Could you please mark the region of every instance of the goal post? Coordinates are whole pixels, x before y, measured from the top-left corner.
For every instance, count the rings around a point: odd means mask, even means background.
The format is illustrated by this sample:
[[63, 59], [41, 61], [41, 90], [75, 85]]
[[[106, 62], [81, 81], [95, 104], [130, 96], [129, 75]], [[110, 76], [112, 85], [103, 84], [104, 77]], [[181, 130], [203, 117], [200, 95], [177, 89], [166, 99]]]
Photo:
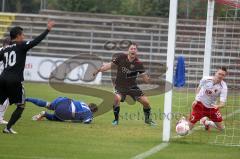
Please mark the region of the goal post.
[[214, 9], [215, 1], [213, 0], [208, 0], [207, 18], [206, 24], [206, 28], [205, 43], [204, 60], [203, 72], [203, 76], [208, 76], [210, 75], [211, 63], [211, 59], [212, 43], [212, 35], [213, 25]]
[[[175, 49], [176, 34], [177, 16], [178, 0], [170, 0], [169, 19], [168, 32], [168, 36], [167, 55], [167, 64], [166, 81], [173, 83], [173, 76]], [[165, 115], [163, 122], [163, 135], [162, 139], [164, 142], [168, 142], [170, 138], [171, 128], [171, 121], [167, 118], [168, 114], [171, 114], [172, 110], [172, 90], [169, 91], [165, 93], [164, 102], [164, 117]]]
[[[178, 0], [170, 0], [169, 15], [168, 39], [167, 58], [167, 67], [168, 69], [166, 73], [166, 81], [173, 83], [173, 74], [174, 64], [175, 48], [176, 36], [177, 16], [178, 4]], [[204, 63], [203, 76], [207, 76], [210, 75], [211, 59], [212, 36], [214, 9], [215, 0], [208, 0], [208, 7], [207, 14], [206, 29], [204, 59]], [[168, 142], [170, 138], [171, 128], [171, 124], [170, 120], [166, 116], [171, 113], [172, 103], [172, 90], [169, 90], [171, 91], [165, 93], [164, 102], [164, 113], [165, 117], [163, 123], [163, 135], [162, 139], [164, 142]]]
[[[185, 115], [189, 115], [191, 108], [191, 104], [195, 97], [194, 88], [196, 88], [201, 78], [204, 76], [214, 75], [214, 73], [219, 66], [226, 66], [228, 70], [228, 75], [225, 79], [228, 85], [228, 99], [225, 107], [222, 111], [222, 113], [226, 127], [224, 132], [222, 133], [214, 131], [210, 134], [203, 131], [203, 129], [198, 122], [194, 129], [194, 133], [180, 139], [187, 141], [220, 144], [226, 146], [240, 146], [240, 130], [239, 126], [240, 122], [240, 91], [239, 93], [240, 85], [240, 67], [239, 63], [240, 59], [240, 20], [240, 0], [198, 0], [194, 1], [188, 0], [183, 2], [189, 3], [186, 6], [182, 5], [183, 1], [174, 0], [170, 0], [168, 30], [167, 57], [167, 65], [166, 80], [174, 85], [173, 76], [174, 78], [175, 61], [176, 57], [180, 55], [185, 57], [186, 73], [186, 85], [180, 89], [173, 86], [173, 89], [165, 94], [164, 99], [164, 113], [162, 141], [164, 142], [168, 142], [176, 139], [175, 126], [176, 119], [168, 116], [178, 112]], [[187, 14], [185, 19], [181, 17], [177, 20], [178, 14], [182, 14], [183, 10], [186, 10]], [[204, 5], [202, 10], [198, 10], [196, 3]], [[219, 8], [221, 10], [226, 9], [220, 14], [216, 14]], [[235, 14], [229, 14], [232, 8]], [[188, 14], [190, 9], [196, 11]], [[199, 14], [203, 14], [203, 17], [199, 18]]]

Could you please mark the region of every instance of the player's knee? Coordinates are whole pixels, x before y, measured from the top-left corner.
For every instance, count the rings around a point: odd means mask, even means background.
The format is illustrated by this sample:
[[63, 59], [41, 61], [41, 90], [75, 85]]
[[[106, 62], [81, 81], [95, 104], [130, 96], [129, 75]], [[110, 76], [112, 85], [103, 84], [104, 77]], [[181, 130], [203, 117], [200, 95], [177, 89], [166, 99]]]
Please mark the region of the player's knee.
[[143, 107], [146, 108], [151, 108], [150, 104], [147, 102], [146, 103], [142, 103]]
[[145, 107], [150, 107], [150, 104], [148, 100], [146, 99], [148, 98], [144, 98], [138, 101]]
[[116, 94], [114, 100], [115, 102], [116, 103], [120, 103], [121, 99], [121, 96], [117, 94], [117, 96]]
[[150, 104], [147, 98], [148, 97], [142, 96], [137, 100], [145, 107], [150, 107]]
[[13, 112], [13, 115], [18, 118], [20, 118], [24, 110], [24, 108], [20, 106], [17, 106], [16, 110]]

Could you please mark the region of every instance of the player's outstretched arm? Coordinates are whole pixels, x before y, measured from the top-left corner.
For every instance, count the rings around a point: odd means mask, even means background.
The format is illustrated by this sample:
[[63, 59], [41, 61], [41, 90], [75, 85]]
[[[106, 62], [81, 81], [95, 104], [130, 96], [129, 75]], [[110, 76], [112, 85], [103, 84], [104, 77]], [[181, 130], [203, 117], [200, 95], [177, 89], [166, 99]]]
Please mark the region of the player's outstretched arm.
[[213, 105], [215, 109], [223, 108], [225, 105], [227, 99], [227, 95], [228, 89], [226, 85], [221, 91], [219, 104], [215, 104]]
[[47, 35], [52, 29], [55, 24], [55, 22], [51, 20], [49, 20], [47, 24], [47, 29], [41, 34], [31, 41], [28, 41], [26, 44], [26, 49], [28, 50], [39, 44]]
[[110, 70], [113, 64], [112, 62], [104, 64], [92, 74], [94, 75], [92, 76], [96, 76], [99, 72], [104, 72]]

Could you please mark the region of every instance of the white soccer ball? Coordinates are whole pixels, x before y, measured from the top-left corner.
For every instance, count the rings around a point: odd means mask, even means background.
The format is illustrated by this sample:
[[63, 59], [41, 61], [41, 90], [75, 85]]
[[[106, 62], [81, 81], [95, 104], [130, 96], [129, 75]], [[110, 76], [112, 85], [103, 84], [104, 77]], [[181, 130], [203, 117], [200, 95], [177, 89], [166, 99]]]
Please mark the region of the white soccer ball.
[[181, 120], [181, 122], [180, 120], [176, 126], [176, 133], [181, 136], [184, 136], [188, 134], [190, 129], [189, 126], [188, 122], [185, 120]]

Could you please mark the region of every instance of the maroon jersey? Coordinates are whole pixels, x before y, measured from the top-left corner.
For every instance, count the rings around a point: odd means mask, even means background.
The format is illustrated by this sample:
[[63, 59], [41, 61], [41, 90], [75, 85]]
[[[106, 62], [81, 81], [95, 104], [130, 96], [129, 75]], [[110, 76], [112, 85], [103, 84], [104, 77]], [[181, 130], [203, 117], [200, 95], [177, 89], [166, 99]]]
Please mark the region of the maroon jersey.
[[138, 74], [141, 74], [145, 72], [145, 71], [144, 67], [141, 61], [137, 58], [133, 61], [131, 63], [128, 59], [128, 55], [122, 53], [114, 59], [112, 61], [117, 67], [117, 73], [116, 78], [114, 82], [116, 86], [116, 88], [127, 88], [129, 89], [134, 87], [138, 85], [137, 84], [136, 79]]

